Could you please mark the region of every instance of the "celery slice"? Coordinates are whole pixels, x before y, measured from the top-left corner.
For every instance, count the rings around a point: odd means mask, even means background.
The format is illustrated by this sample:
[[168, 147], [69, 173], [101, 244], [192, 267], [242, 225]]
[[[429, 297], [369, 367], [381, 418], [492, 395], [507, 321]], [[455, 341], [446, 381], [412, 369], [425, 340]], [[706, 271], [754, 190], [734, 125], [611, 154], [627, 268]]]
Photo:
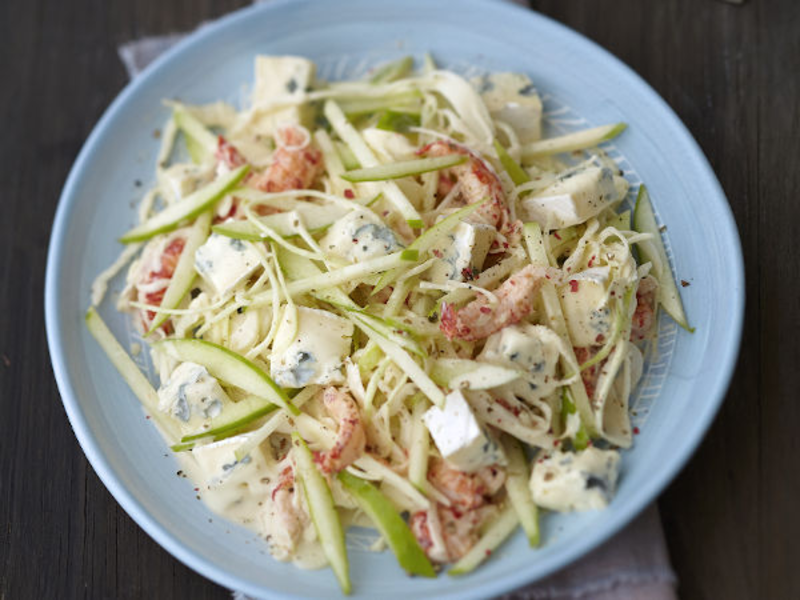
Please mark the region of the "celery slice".
[[349, 564], [346, 548], [344, 531], [327, 482], [316, 466], [311, 451], [297, 432], [292, 432], [292, 439], [296, 471], [304, 492], [311, 518], [324, 553], [327, 558], [343, 592], [348, 595], [351, 590], [349, 571]]
[[287, 410], [294, 415], [299, 415], [300, 411], [293, 405], [283, 389], [278, 386], [263, 370], [244, 357], [220, 345], [197, 339], [167, 339], [155, 343], [153, 347], [162, 348], [177, 360], [195, 362], [205, 367], [211, 375], [229, 384], [242, 389], [253, 395], [259, 396]]
[[529, 541], [531, 547], [539, 546], [540, 536], [538, 513], [538, 509], [533, 500], [529, 484], [530, 470], [523, 450], [517, 439], [506, 435], [503, 439], [503, 447], [508, 462], [506, 488], [509, 498]]
[[349, 171], [341, 175], [343, 179], [352, 182], [381, 181], [411, 176], [452, 167], [464, 163], [468, 157], [464, 155], [454, 155], [425, 158], [402, 161]]
[[530, 177], [518, 163], [511, 157], [503, 146], [495, 139], [494, 146], [499, 159], [503, 167], [511, 178], [514, 184], [518, 186], [530, 181]]
[[626, 129], [627, 125], [623, 123], [618, 123], [588, 129], [544, 140], [535, 141], [522, 146], [522, 157], [527, 159], [554, 154], [569, 152], [591, 148], [616, 137]]
[[677, 324], [690, 333], [694, 333], [694, 328], [689, 325], [677, 286], [671, 270], [669, 262], [652, 206], [646, 187], [642, 184], [639, 189], [633, 216], [634, 225], [637, 231], [644, 233], [651, 233], [654, 238], [647, 243], [637, 243], [637, 247], [643, 258], [653, 263], [653, 273], [659, 282], [658, 301]]
[[[169, 310], [177, 308], [192, 286], [196, 277], [194, 266], [195, 251], [207, 240], [211, 221], [211, 213], [206, 213], [199, 216], [189, 232], [175, 269], [160, 304], [160, 308]], [[169, 317], [168, 312], [159, 312], [156, 316], [150, 328], [146, 334], [148, 336], [158, 329]]]
[[466, 574], [472, 571], [487, 559], [513, 532], [519, 524], [519, 519], [513, 507], [509, 505], [503, 509], [501, 513], [490, 525], [479, 541], [448, 571], [449, 575], [456, 576]]
[[391, 503], [378, 489], [368, 482], [351, 474], [347, 471], [340, 471], [337, 476], [339, 480], [365, 513], [373, 522], [384, 538], [395, 555], [399, 564], [408, 574], [434, 578], [436, 572], [406, 523]]
[[219, 199], [243, 178], [249, 169], [249, 165], [244, 165], [222, 176], [178, 202], [167, 207], [144, 223], [130, 230], [120, 238], [120, 242], [127, 243], [146, 240], [158, 234], [175, 229], [183, 221], [193, 218], [206, 210]]

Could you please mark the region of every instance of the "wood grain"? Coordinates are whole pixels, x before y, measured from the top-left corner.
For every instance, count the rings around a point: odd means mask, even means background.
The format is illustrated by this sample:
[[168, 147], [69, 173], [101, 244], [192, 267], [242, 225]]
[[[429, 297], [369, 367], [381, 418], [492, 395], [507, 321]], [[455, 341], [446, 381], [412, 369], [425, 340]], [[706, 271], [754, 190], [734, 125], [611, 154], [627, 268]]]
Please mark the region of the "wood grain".
[[[800, 137], [800, 4], [791, 0], [752, 0], [742, 5], [702, 0], [533, 0], [532, 7], [586, 34], [629, 64], [665, 98], [696, 137], [726, 190], [740, 229], [747, 270], [747, 314], [740, 362], [722, 411], [696, 455], [660, 500], [669, 546], [680, 581], [680, 596], [689, 599], [800, 598], [800, 572], [795, 542], [800, 536], [798, 458], [800, 335], [800, 258], [797, 249]], [[0, 112], [5, 118], [0, 144], [0, 187], [5, 210], [0, 224], [0, 598], [227, 598], [227, 592], [176, 562], [125, 515], [88, 466], [67, 422], [51, 372], [43, 328], [43, 275], [49, 232], [60, 189], [78, 150], [103, 110], [127, 81], [115, 47], [139, 36], [181, 31], [247, 3], [241, 0], [143, 0], [128, 3], [97, 0], [7, 0], [0, 4], [0, 72], [5, 77], [0, 96]]]

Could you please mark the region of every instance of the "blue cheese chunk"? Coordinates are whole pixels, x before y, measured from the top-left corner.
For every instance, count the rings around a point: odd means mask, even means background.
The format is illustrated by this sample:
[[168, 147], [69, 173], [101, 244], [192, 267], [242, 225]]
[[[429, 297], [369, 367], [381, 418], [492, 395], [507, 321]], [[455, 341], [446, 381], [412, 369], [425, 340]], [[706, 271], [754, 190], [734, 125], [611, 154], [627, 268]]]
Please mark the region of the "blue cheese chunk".
[[326, 385], [344, 383], [343, 363], [346, 357], [350, 355], [351, 341], [354, 328], [351, 322], [326, 311], [299, 306], [294, 319], [284, 317], [277, 332], [270, 358], [271, 377], [280, 387], [297, 388], [312, 384]]
[[255, 61], [255, 79], [252, 96], [254, 112], [249, 128], [260, 135], [273, 135], [282, 124], [302, 124], [308, 116], [301, 103], [275, 109], [270, 109], [270, 103], [284, 99], [289, 101], [302, 99], [315, 80], [315, 64], [306, 58], [291, 56], [269, 56], [259, 55]]
[[158, 176], [161, 187], [171, 198], [173, 202], [177, 202], [194, 192], [203, 185], [209, 183], [215, 170], [206, 166], [197, 165], [190, 163], [179, 163], [158, 172]]
[[178, 365], [172, 372], [168, 380], [158, 389], [159, 409], [173, 418], [179, 423], [182, 430], [186, 432], [197, 432], [212, 419], [219, 415], [230, 400], [216, 379], [209, 374], [205, 367], [191, 362], [185, 362]]
[[561, 304], [570, 338], [575, 347], [586, 347], [594, 345], [601, 345], [612, 335], [613, 321], [613, 314], [609, 304], [609, 285], [610, 271], [608, 266], [590, 268], [573, 275], [559, 289]]
[[614, 175], [611, 169], [599, 165], [592, 159], [561, 174], [556, 181], [535, 195], [524, 199], [521, 203], [529, 219], [539, 223], [547, 230], [558, 229], [583, 223], [612, 205], [620, 199], [620, 191], [617, 186], [616, 179], [623, 179]]
[[320, 246], [323, 252], [355, 262], [390, 254], [403, 248], [392, 229], [383, 224], [378, 216], [368, 209], [359, 209], [352, 211], [332, 225], [326, 234], [320, 241]]
[[523, 371], [525, 376], [503, 387], [510, 390], [514, 395], [523, 399], [540, 398], [548, 395], [554, 390], [558, 383], [556, 371], [560, 355], [559, 340], [557, 334], [545, 326], [526, 324], [520, 324], [506, 327], [487, 338], [484, 348], [478, 358], [479, 361], [505, 366], [509, 366]]
[[481, 96], [492, 117], [509, 125], [513, 128], [522, 144], [540, 139], [541, 135], [542, 102], [531, 80], [523, 73], [491, 73], [474, 81]]
[[232, 290], [249, 277], [260, 266], [260, 255], [251, 242], [230, 238], [213, 232], [206, 242], [195, 251], [195, 269], [203, 278], [219, 295], [224, 294]]
[[431, 249], [431, 254], [439, 258], [428, 271], [428, 278], [435, 283], [444, 283], [449, 280], [463, 281], [472, 279], [480, 272], [491, 245], [495, 238], [495, 229], [488, 225], [463, 222], [448, 234], [442, 237], [438, 243]]
[[572, 453], [555, 452], [534, 462], [530, 485], [534, 501], [538, 506], [552, 510], [562, 512], [605, 509], [614, 496], [618, 475], [620, 456], [616, 450], [601, 450], [595, 447], [590, 447], [580, 452]]
[[260, 448], [256, 447], [240, 460], [236, 458], [235, 452], [247, 442], [252, 434], [246, 433], [215, 442], [196, 445], [190, 454], [199, 472], [193, 474], [196, 481], [201, 484], [203, 498], [212, 510], [226, 513], [231, 516], [249, 517], [259, 499], [263, 499], [266, 487], [262, 481], [267, 471], [268, 463]]
[[497, 443], [477, 420], [461, 391], [456, 390], [446, 396], [444, 407], [431, 407], [422, 418], [443, 458], [461, 471], [472, 472], [489, 465], [506, 463], [505, 456]]

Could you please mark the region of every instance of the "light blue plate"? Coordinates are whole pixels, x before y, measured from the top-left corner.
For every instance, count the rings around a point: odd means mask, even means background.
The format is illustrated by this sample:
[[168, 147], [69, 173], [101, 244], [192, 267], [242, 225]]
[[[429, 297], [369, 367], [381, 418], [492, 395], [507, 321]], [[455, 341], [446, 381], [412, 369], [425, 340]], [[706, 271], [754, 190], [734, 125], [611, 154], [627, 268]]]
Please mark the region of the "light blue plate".
[[[429, 51], [444, 65], [464, 70], [508, 70], [528, 73], [546, 98], [551, 126], [576, 127], [581, 119], [595, 125], [625, 120], [630, 126], [612, 150], [625, 156], [628, 174], [647, 182], [662, 222], [667, 224], [677, 274], [692, 284], [682, 291], [688, 315], [698, 331], [691, 336], [662, 320], [663, 352], [649, 368], [637, 417], [642, 432], [625, 460], [617, 497], [605, 512], [544, 518], [544, 547], [533, 552], [519, 534], [474, 574], [461, 578], [411, 579], [402, 574], [391, 555], [351, 550], [351, 566], [356, 598], [488, 597], [521, 586], [568, 564], [615, 533], [658, 495], [694, 451], [721, 403], [737, 356], [743, 313], [743, 263], [735, 225], [721, 188], [696, 143], [667, 105], [632, 71], [602, 49], [568, 29], [537, 14], [503, 3], [474, 0], [379, 2], [373, 0], [317, 1], [277, 1], [239, 11], [194, 35], [158, 61], [119, 95], [100, 121], [81, 152], [64, 188], [52, 234], [46, 280], [46, 321], [53, 366], [69, 419], [92, 466], [119, 503], [156, 541], [191, 568], [225, 586], [266, 597], [331, 596], [339, 590], [330, 571], [304, 572], [272, 560], [255, 535], [209, 514], [186, 480], [176, 477], [177, 466], [156, 430], [144, 418], [138, 403], [86, 331], [83, 320], [92, 279], [112, 262], [121, 248], [114, 240], [135, 222], [134, 202], [142, 192], [133, 182], [151, 183], [158, 141], [152, 136], [168, 116], [160, 100], [177, 97], [193, 102], [238, 99], [243, 85], [251, 81], [255, 54], [303, 54], [318, 62], [329, 76], [353, 75], [368, 65], [405, 54]], [[128, 322], [113, 311], [108, 300], [101, 311], [123, 343], [131, 341]]]

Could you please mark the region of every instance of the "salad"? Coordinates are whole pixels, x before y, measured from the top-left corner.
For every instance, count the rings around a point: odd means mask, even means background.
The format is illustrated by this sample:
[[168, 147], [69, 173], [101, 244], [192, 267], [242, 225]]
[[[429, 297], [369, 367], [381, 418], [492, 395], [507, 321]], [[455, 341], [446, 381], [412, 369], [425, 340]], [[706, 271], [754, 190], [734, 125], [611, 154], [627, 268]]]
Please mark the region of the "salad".
[[[619, 209], [630, 188], [621, 170], [599, 146], [625, 130], [620, 123], [542, 139], [542, 103], [531, 80], [519, 73], [492, 73], [470, 81], [425, 59], [417, 71], [411, 56], [388, 64], [361, 81], [318, 81], [312, 61], [295, 56], [258, 56], [251, 101], [241, 110], [223, 102], [200, 106], [171, 102], [152, 188], [139, 206], [139, 223], [121, 236], [124, 253], [94, 284], [86, 323], [160, 430], [211, 509], [260, 533], [275, 557], [310, 569], [329, 564], [345, 592], [351, 590], [345, 532], [351, 526], [372, 527], [381, 534], [374, 550], [389, 547], [406, 573], [433, 578], [448, 565], [451, 576], [473, 571], [520, 526], [532, 546], [540, 544], [540, 509], [563, 512], [604, 509], [614, 496], [622, 450], [633, 444], [628, 401], [643, 372], [643, 353], [654, 338], [659, 307], [689, 330], [646, 188], [640, 186], [633, 214]], [[109, 280], [127, 267], [126, 285], [116, 300], [145, 338], [161, 383], [157, 390], [106, 326], [95, 307], [103, 301]]]

